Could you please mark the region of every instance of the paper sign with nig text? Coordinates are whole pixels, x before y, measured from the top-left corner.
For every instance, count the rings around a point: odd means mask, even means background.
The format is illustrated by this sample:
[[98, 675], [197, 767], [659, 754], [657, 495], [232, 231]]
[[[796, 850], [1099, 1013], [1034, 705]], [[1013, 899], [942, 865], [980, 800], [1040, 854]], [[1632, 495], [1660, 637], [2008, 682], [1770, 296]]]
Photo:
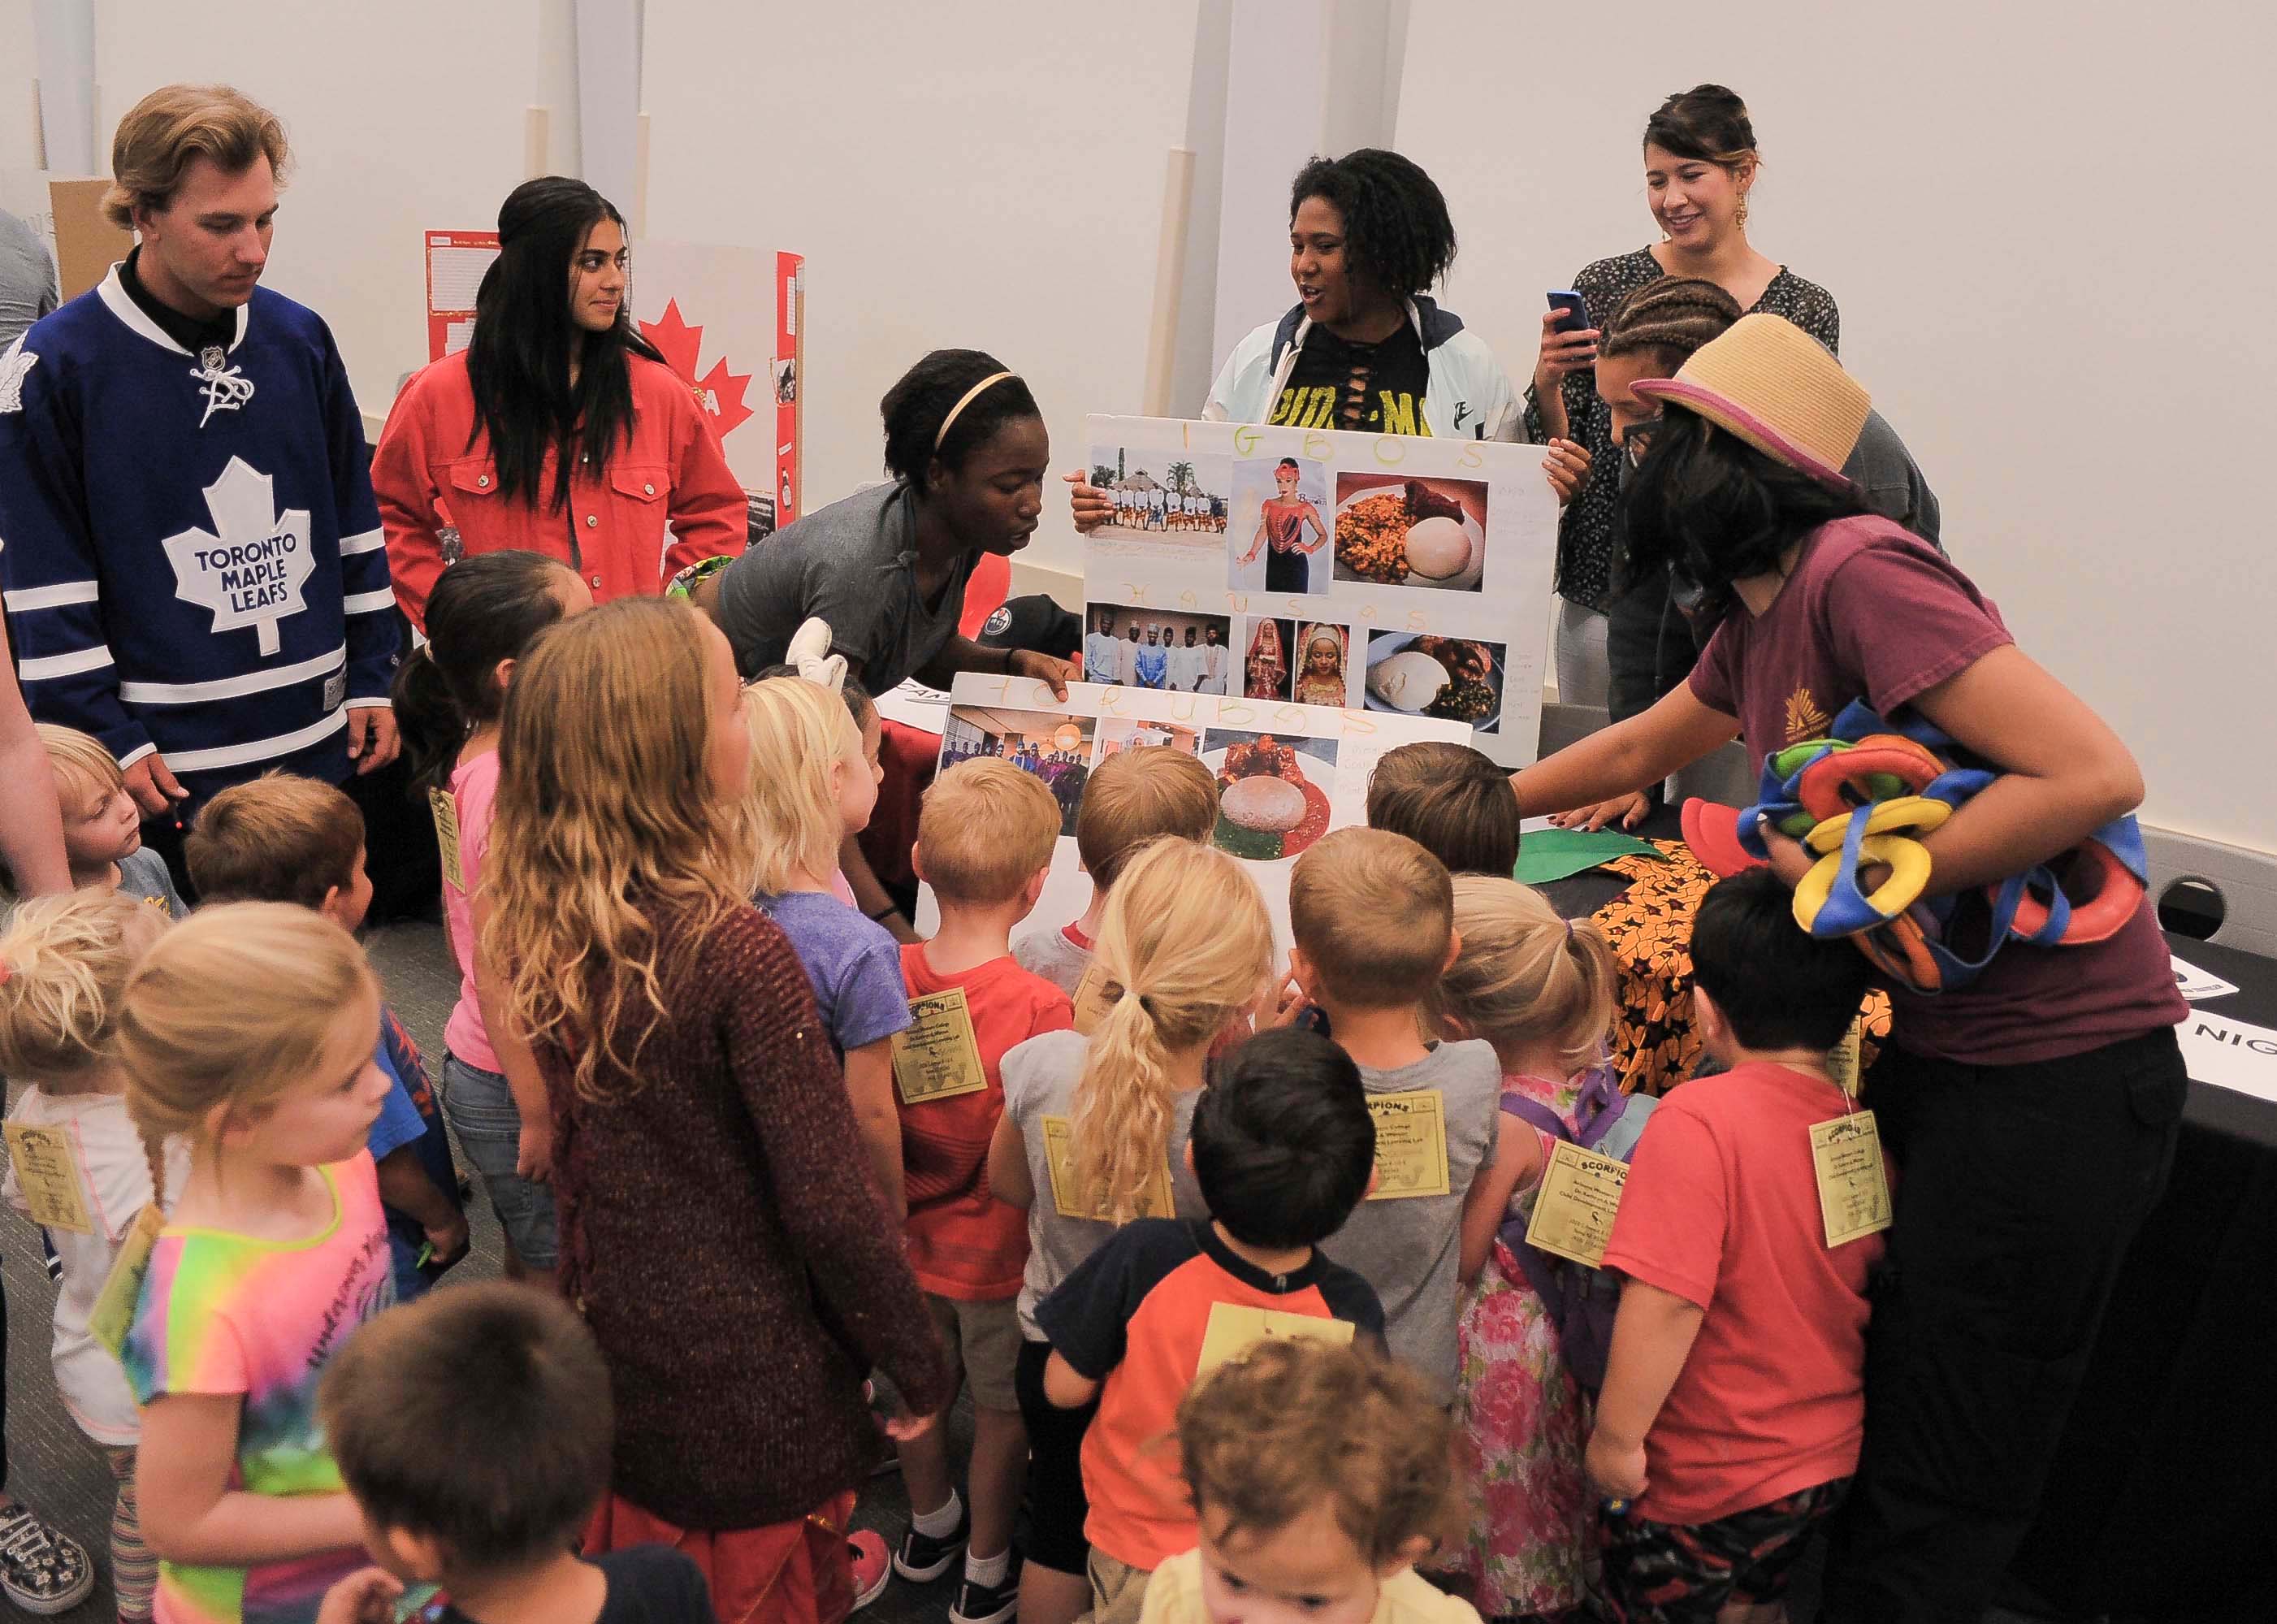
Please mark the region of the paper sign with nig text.
[[9, 1121], [4, 1124], [4, 1137], [19, 1186], [32, 1222], [46, 1228], [84, 1235], [95, 1232], [80, 1193], [77, 1165], [68, 1134], [61, 1129]]
[[891, 1037], [892, 1064], [902, 1102], [909, 1106], [981, 1092], [987, 1087], [986, 1073], [979, 1052], [965, 993], [958, 987], [910, 999], [911, 1025]]
[[1809, 1128], [1827, 1245], [1831, 1248], [1889, 1228], [1892, 1220], [1891, 1198], [1874, 1116], [1870, 1110], [1857, 1110]]
[[1370, 1096], [1367, 1104], [1375, 1126], [1376, 1186], [1367, 1198], [1373, 1201], [1447, 1195], [1451, 1190], [1442, 1094], [1438, 1090], [1419, 1090]]
[[1240, 1358], [1259, 1342], [1274, 1338], [1307, 1338], [1342, 1346], [1352, 1342], [1356, 1327], [1350, 1322], [1220, 1301], [1212, 1306], [1196, 1370], [1197, 1380], [1227, 1361]]
[[1538, 1249], [1592, 1268], [1600, 1268], [1611, 1235], [1628, 1170], [1625, 1163], [1561, 1140], [1552, 1147], [1527, 1231], [1527, 1243]]

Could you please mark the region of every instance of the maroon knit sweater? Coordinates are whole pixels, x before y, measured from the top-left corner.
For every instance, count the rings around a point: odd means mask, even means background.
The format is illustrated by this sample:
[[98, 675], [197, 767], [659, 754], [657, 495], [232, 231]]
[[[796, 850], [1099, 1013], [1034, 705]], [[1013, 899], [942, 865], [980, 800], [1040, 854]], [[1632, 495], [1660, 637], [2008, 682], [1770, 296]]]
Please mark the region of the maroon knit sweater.
[[[710, 927], [686, 967], [668, 974], [660, 989], [669, 1015], [639, 1053], [636, 1083], [605, 1063], [598, 1077], [607, 1104], [576, 1095], [567, 1056], [542, 1048], [538, 1058], [553, 1102], [563, 1289], [594, 1331], [610, 1368], [617, 1426], [613, 1489], [633, 1503], [681, 1527], [717, 1531], [796, 1520], [864, 1479], [879, 1439], [859, 1386], [873, 1365], [889, 1376], [917, 1414], [937, 1413], [955, 1396], [942, 1353], [895, 1226], [872, 1188], [842, 1077], [801, 963], [779, 927], [747, 905]], [[695, 920], [692, 912], [652, 911], [666, 967]]]

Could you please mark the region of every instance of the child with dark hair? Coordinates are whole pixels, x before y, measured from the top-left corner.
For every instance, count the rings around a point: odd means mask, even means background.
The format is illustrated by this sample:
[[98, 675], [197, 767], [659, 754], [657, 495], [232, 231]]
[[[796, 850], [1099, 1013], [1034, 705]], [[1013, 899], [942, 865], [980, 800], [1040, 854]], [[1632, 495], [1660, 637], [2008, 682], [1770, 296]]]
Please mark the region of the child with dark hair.
[[427, 1624], [484, 1624], [491, 1620], [544, 1618], [551, 1624], [712, 1624], [714, 1616], [702, 1570], [686, 1556], [664, 1545], [621, 1548], [588, 1561], [575, 1554], [576, 1538], [609, 1483], [613, 1428], [608, 1369], [589, 1330], [560, 1300], [527, 1285], [489, 1281], [386, 1312], [363, 1327], [326, 1367], [318, 1392], [318, 1412], [345, 1485], [363, 1516], [366, 1548], [377, 1566], [346, 1577], [326, 1596], [317, 1624], [356, 1624], [366, 1617], [388, 1617], [407, 1584], [440, 1587], [436, 1601], [416, 1615]]
[[1396, 747], [1380, 758], [1368, 782], [1366, 807], [1367, 827], [1407, 836], [1440, 860], [1451, 874], [1481, 874], [1507, 879], [1514, 873], [1520, 845], [1520, 816], [1506, 771], [1474, 747], [1443, 741], [1427, 741]]
[[1347, 1343], [1359, 1332], [1379, 1346], [1384, 1320], [1375, 1293], [1361, 1277], [1321, 1256], [1317, 1244], [1339, 1229], [1374, 1182], [1375, 1130], [1357, 1068], [1331, 1041], [1290, 1027], [1261, 1034], [1238, 1048], [1199, 1097], [1187, 1153], [1211, 1220], [1139, 1218], [1115, 1233], [1037, 1308], [1037, 1319], [1053, 1344], [1044, 1376], [1047, 1397], [1063, 1409], [1099, 1403], [1082, 1450], [1094, 1613], [1099, 1624], [1130, 1624], [1138, 1618], [1147, 1574], [1196, 1544], [1196, 1519], [1172, 1464], [1154, 1447], [1204, 1365], [1236, 1356], [1261, 1337], [1309, 1335]]
[[1691, 941], [1695, 1020], [1710, 1053], [1728, 1070], [1688, 1082], [1662, 1099], [1639, 1144], [1603, 1264], [1626, 1277], [1586, 1464], [1605, 1492], [1634, 1502], [1626, 1515], [1607, 1519], [1603, 1577], [1613, 1618], [1713, 1619], [1727, 1605], [1775, 1606], [1811, 1530], [1839, 1505], [1861, 1452], [1867, 1277], [1885, 1249], [1878, 1232], [1829, 1245], [1815, 1167], [1813, 1129], [1854, 1109], [1827, 1069], [1826, 1054], [1842, 1039], [1868, 991], [1869, 964], [1847, 942], [1816, 940], [1795, 925], [1791, 895], [1774, 873], [1761, 868], [1719, 882], [1700, 904]]
[[1198, 1547], [1163, 1563], [1147, 1584], [1144, 1624], [1231, 1624], [1290, 1616], [1326, 1624], [1475, 1624], [1478, 1615], [1468, 1604], [1436, 1588], [1413, 1570], [1460, 1511], [1451, 1477], [1449, 1422], [1412, 1372], [1354, 1348], [1304, 1338], [1263, 1340], [1199, 1382], [1178, 1407], [1177, 1435], [1182, 1471], [1198, 1517]]

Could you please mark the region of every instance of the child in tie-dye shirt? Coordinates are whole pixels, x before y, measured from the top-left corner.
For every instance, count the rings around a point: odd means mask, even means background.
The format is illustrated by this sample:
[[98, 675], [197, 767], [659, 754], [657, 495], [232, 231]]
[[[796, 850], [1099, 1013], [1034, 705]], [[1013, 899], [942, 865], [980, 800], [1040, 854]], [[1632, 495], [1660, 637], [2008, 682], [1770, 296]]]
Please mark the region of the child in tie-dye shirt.
[[324, 1440], [315, 1410], [319, 1375], [329, 1358], [392, 1297], [388, 1240], [366, 1137], [391, 1085], [373, 1060], [380, 1009], [377, 981], [348, 934], [316, 913], [286, 903], [230, 903], [201, 911], [152, 947], [126, 988], [118, 1041], [131, 1115], [148, 1144], [180, 1132], [191, 1140], [191, 1169], [171, 1217], [141, 1256], [131, 1243], [120, 1266], [141, 1276], [119, 1355], [144, 1415], [140, 1487], [144, 1537], [163, 1559], [155, 1613], [158, 1624], [308, 1624], [329, 1585], [361, 1564], [361, 1521]]

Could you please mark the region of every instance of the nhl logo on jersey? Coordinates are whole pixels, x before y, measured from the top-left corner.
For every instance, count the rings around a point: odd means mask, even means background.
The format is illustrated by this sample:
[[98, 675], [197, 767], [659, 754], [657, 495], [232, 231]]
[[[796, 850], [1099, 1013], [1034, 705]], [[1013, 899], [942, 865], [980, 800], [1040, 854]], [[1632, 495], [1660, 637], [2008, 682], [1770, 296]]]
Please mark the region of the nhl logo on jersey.
[[302, 588], [316, 566], [309, 542], [310, 515], [304, 509], [277, 512], [272, 478], [233, 455], [220, 477], [204, 493], [215, 530], [188, 530], [166, 539], [162, 545], [177, 575], [177, 598], [213, 610], [215, 632], [252, 626], [257, 629], [259, 652], [266, 657], [280, 651], [278, 620], [306, 609]]
[[226, 367], [226, 352], [222, 347], [216, 345], [203, 347], [199, 356], [202, 368], [208, 372], [220, 372]]

